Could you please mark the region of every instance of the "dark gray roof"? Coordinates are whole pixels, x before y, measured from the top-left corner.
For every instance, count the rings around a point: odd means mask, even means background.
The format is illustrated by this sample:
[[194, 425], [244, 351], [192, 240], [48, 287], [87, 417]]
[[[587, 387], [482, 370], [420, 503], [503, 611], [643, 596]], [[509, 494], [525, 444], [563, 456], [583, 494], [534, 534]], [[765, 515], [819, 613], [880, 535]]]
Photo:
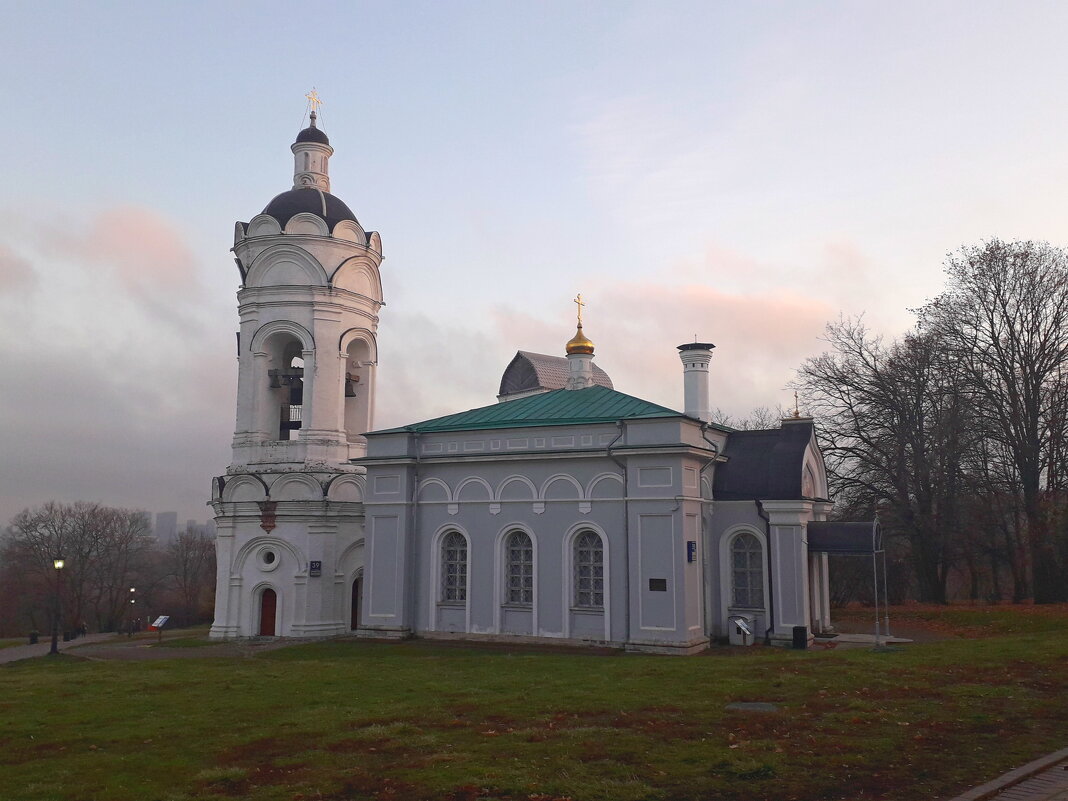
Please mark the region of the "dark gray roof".
[[329, 145], [329, 140], [325, 132], [313, 126], [309, 126], [298, 133], [296, 139], [296, 143], [309, 142], [314, 142]]
[[805, 451], [813, 436], [815, 426], [809, 421], [787, 423], [778, 429], [743, 431], [735, 431], [729, 434], [723, 454], [728, 457], [727, 462], [716, 467], [713, 484], [713, 497], [718, 500], [791, 500], [803, 498], [802, 485]]
[[[503, 396], [537, 390], [552, 390], [563, 389], [566, 385], [571, 371], [567, 358], [517, 350], [516, 355], [509, 364], [502, 377], [498, 395]], [[595, 385], [610, 389], [614, 389], [611, 379], [602, 369], [593, 365], [593, 381]]]
[[882, 550], [881, 530], [875, 521], [859, 522], [838, 522], [814, 521], [807, 524], [807, 538], [809, 551], [843, 554], [870, 554]]
[[331, 231], [337, 223], [343, 220], [356, 221], [356, 217], [346, 204], [337, 197], [313, 187], [288, 190], [278, 195], [268, 203], [262, 212], [275, 218], [283, 228], [292, 217], [299, 213], [306, 212], [314, 214], [325, 220]]

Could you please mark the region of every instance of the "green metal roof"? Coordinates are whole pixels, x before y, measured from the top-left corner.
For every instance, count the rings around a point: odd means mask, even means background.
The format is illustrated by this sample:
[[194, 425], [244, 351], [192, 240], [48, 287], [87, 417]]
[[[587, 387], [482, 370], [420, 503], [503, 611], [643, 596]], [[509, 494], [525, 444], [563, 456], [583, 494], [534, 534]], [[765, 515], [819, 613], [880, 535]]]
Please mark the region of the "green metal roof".
[[434, 432], [540, 426], [609, 423], [624, 419], [683, 417], [683, 413], [601, 386], [594, 386], [579, 390], [556, 390], [466, 411], [392, 429], [368, 432], [372, 435], [407, 432]]

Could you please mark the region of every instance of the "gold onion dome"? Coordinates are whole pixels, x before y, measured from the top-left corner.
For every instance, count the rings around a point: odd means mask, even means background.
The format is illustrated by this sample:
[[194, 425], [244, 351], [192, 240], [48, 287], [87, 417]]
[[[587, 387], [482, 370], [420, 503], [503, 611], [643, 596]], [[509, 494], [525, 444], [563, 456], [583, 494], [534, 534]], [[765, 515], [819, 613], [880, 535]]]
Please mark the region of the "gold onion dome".
[[566, 352], [568, 355], [575, 354], [585, 354], [594, 355], [594, 343], [584, 335], [581, 323], [579, 323], [574, 337], [566, 344]]

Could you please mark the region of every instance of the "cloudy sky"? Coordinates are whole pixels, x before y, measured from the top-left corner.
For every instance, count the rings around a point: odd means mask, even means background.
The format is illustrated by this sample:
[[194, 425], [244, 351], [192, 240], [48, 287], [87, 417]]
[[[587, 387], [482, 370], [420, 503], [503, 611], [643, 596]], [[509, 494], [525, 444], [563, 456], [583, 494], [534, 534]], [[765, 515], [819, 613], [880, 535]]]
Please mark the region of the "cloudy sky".
[[586, 297], [586, 330], [617, 389], [677, 408], [681, 403], [681, 371], [674, 346], [695, 336], [715, 342], [712, 403], [731, 415], [791, 402], [786, 386], [797, 364], [822, 350], [821, 331], [830, 319], [864, 314], [871, 327], [892, 337], [909, 328], [911, 309], [940, 290], [945, 253], [992, 236], [1068, 242], [1068, 47], [1068, 4], [1048, 2], [743, 3], [733, 2], [409, 2], [257, 3], [10, 2], [0, 29], [0, 101], [6, 110], [0, 230], [0, 519], [47, 500], [92, 500], [206, 520], [210, 478], [227, 467], [234, 417], [237, 271], [229, 254], [234, 220], [248, 220], [291, 183], [290, 143], [302, 124], [306, 94], [314, 85], [325, 101], [321, 117], [336, 151], [331, 163], [333, 188], [369, 230], [381, 231], [385, 254], [377, 427], [399, 424], [493, 402], [501, 371], [517, 348], [558, 354], [573, 332], [573, 295]]

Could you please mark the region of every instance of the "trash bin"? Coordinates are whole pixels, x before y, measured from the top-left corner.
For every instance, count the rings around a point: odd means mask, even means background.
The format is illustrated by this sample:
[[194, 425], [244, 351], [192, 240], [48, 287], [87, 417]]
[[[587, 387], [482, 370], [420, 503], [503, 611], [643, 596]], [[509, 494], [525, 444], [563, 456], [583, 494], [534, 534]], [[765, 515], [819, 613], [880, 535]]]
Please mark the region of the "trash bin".
[[29, 644], [33, 645], [38, 643], [39, 635], [37, 631], [32, 631], [29, 635]]
[[806, 626], [794, 626], [792, 630], [793, 638], [792, 647], [795, 649], [807, 649], [808, 643], [808, 630]]

